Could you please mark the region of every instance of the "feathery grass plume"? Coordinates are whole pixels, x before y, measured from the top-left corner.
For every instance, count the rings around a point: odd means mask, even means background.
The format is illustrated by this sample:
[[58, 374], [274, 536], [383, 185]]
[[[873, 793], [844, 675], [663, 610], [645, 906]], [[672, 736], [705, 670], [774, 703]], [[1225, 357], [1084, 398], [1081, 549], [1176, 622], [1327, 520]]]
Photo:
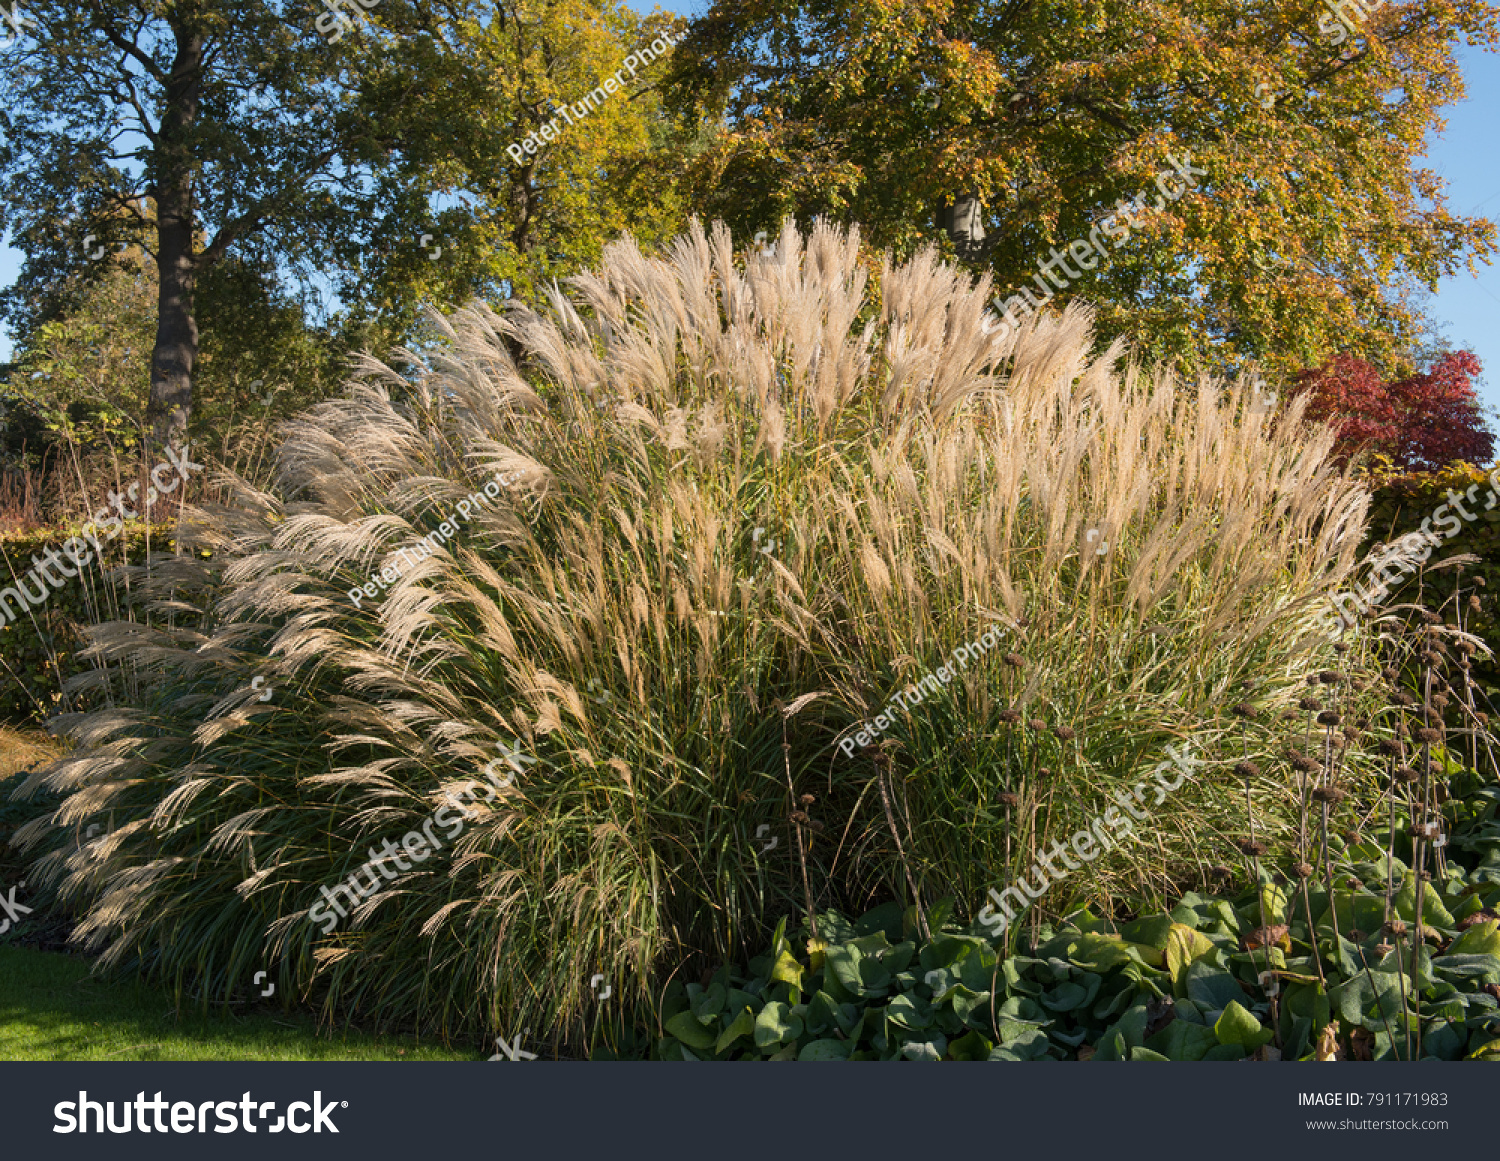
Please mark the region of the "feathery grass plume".
[[[609, 1034], [587, 982], [602, 971], [628, 1014], [651, 1004], [654, 970], [731, 961], [759, 945], [780, 913], [887, 897], [973, 900], [1050, 837], [1072, 832], [1183, 737], [1208, 750], [1225, 728], [1227, 694], [1253, 675], [1268, 716], [1287, 710], [1328, 651], [1304, 647], [1315, 604], [1353, 568], [1367, 496], [1330, 458], [1332, 434], [1253, 413], [1241, 387], [1178, 381], [1093, 349], [1088, 311], [1075, 307], [997, 340], [983, 334], [984, 293], [928, 252], [881, 266], [879, 299], [868, 292], [856, 231], [784, 228], [774, 259], [736, 256], [727, 231], [694, 226], [658, 258], [626, 239], [608, 246], [599, 268], [539, 305], [474, 306], [434, 322], [436, 345], [361, 364], [347, 394], [289, 421], [270, 491], [230, 482], [220, 503], [193, 512], [189, 548], [151, 596], [181, 614], [167, 630], [101, 625], [91, 645], [102, 664], [147, 670], [154, 680], [137, 704], [60, 722], [79, 748], [29, 783], [67, 794], [50, 830], [31, 833], [44, 875], [84, 913], [77, 940], [201, 997], [230, 995], [265, 968], [326, 1008], [481, 1037], [536, 1026], [571, 1051]], [[1063, 907], [1067, 891], [1164, 892], [1197, 864], [1202, 832], [1235, 830], [1232, 793], [1206, 776], [1182, 787], [1138, 843], [1124, 843], [1041, 905]], [[497, 746], [535, 760], [424, 859], [369, 872], [370, 894], [326, 934], [309, 912], [387, 840], [420, 831], [493, 762]], [[792, 851], [760, 837], [786, 833], [788, 787], [813, 788], [830, 833]], [[85, 860], [61, 830], [106, 811], [124, 825]], [[1259, 820], [1273, 837], [1295, 822], [1296, 788], [1272, 786], [1259, 799]], [[891, 717], [880, 744], [847, 755], [834, 743], [883, 710]], [[1003, 642], [928, 680], [959, 648], [993, 631]], [[1076, 727], [1076, 736], [997, 728], [1019, 716]], [[377, 597], [348, 595], [383, 571], [394, 577]], [[1243, 722], [1248, 757], [1271, 727]], [[1110, 530], [1102, 556], [1082, 536], [1098, 525]], [[515, 473], [519, 480], [476, 503], [487, 482]]]

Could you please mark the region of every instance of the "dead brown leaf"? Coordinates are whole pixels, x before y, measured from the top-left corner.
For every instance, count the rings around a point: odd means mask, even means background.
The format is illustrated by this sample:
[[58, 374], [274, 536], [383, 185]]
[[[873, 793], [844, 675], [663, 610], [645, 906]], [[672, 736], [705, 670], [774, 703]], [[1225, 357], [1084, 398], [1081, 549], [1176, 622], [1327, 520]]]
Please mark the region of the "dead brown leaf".
[[1292, 948], [1288, 927], [1285, 923], [1258, 928], [1244, 937], [1244, 950], [1253, 951], [1263, 947], [1278, 946], [1289, 952]]

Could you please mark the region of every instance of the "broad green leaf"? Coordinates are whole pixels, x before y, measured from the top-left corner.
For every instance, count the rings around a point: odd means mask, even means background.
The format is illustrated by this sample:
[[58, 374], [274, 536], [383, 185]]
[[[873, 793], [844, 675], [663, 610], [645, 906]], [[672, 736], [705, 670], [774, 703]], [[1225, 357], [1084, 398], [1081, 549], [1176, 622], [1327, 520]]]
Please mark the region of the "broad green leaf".
[[870, 994], [862, 978], [860, 968], [861, 955], [858, 950], [849, 944], [830, 946], [826, 953], [826, 969], [850, 997], [863, 997]]
[[946, 1038], [939, 1034], [929, 1039], [907, 1041], [902, 1047], [902, 1055], [910, 1060], [938, 1062], [942, 1060], [947, 1046]]
[[795, 1040], [803, 1033], [803, 1022], [784, 1001], [774, 1000], [768, 1003], [756, 1017], [754, 1035], [756, 1045], [762, 1048]]
[[1218, 1010], [1244, 997], [1245, 993], [1230, 973], [1211, 964], [1207, 960], [1201, 959], [1190, 964], [1186, 970], [1187, 996], [1202, 1007]]
[[1346, 938], [1356, 929], [1368, 935], [1379, 931], [1384, 922], [1384, 902], [1381, 897], [1368, 892], [1356, 892], [1340, 889], [1334, 892], [1334, 907], [1330, 908], [1325, 905], [1316, 922], [1317, 930], [1323, 935], [1332, 934], [1335, 916], [1340, 936]]
[[981, 1061], [987, 1059], [994, 1045], [977, 1031], [971, 1030], [963, 1036], [950, 1042], [948, 1049], [949, 1058], [958, 1061]]
[[804, 989], [803, 976], [803, 968], [787, 950], [782, 950], [776, 960], [771, 973], [771, 979], [790, 984], [800, 991]]
[[713, 1049], [716, 1038], [712, 1030], [699, 1021], [691, 1011], [683, 1011], [664, 1023], [665, 1031], [693, 1049], [706, 1050]]
[[1500, 956], [1500, 920], [1488, 920], [1470, 927], [1461, 934], [1446, 951], [1445, 956], [1469, 954]]
[[716, 1055], [723, 1052], [742, 1036], [752, 1035], [755, 1028], [755, 1015], [749, 1008], [743, 1009], [722, 1033], [714, 1045], [714, 1051]]
[[[1438, 893], [1430, 882], [1423, 881], [1422, 923], [1427, 926], [1451, 929], [1455, 923], [1453, 916], [1444, 906]], [[1400, 917], [1409, 923], [1415, 922], [1416, 901], [1415, 878], [1409, 876], [1404, 882], [1394, 901], [1395, 910]]]
[[1260, 896], [1264, 910], [1265, 924], [1275, 925], [1287, 923], [1288, 894], [1279, 886], [1273, 883], [1263, 883], [1260, 890]]
[[1178, 1019], [1169, 1023], [1145, 1042], [1146, 1047], [1160, 1053], [1168, 1059], [1180, 1061], [1196, 1061], [1219, 1042], [1214, 1031], [1200, 1024], [1191, 1023]]
[[711, 1025], [724, 1007], [727, 994], [725, 988], [722, 984], [715, 982], [705, 991], [693, 997], [691, 1003], [691, 1012], [704, 1026]]
[[1092, 933], [1086, 933], [1077, 937], [1069, 957], [1074, 964], [1096, 971], [1105, 971], [1131, 962], [1130, 955], [1121, 939]]
[[1124, 1047], [1133, 1047], [1141, 1045], [1144, 1041], [1145, 1029], [1149, 1019], [1146, 1004], [1137, 1004], [1128, 1009], [1105, 1033], [1104, 1039], [1108, 1039], [1112, 1033], [1118, 1033], [1122, 1040]]
[[798, 1061], [822, 1061], [847, 1060], [849, 1055], [849, 1043], [833, 1039], [818, 1039], [810, 1042], [803, 1047], [797, 1057]]
[[1169, 935], [1175, 925], [1171, 916], [1163, 914], [1144, 917], [1124, 924], [1119, 933], [1125, 942], [1145, 945], [1160, 950], [1166, 949]]
[[838, 1003], [824, 991], [819, 991], [808, 1001], [807, 1010], [804, 1019], [807, 1031], [813, 1035], [820, 1035], [832, 1028], [837, 1027], [847, 1035], [858, 1018], [856, 1008], [852, 1005]]
[[1171, 978], [1174, 994], [1180, 997], [1186, 995], [1187, 969], [1193, 962], [1211, 955], [1215, 949], [1215, 945], [1207, 936], [1180, 923], [1175, 923], [1170, 926], [1165, 945], [1165, 965]]
[[912, 1031], [921, 1031], [931, 1026], [934, 1014], [932, 1006], [913, 994], [904, 994], [894, 998], [887, 1007], [888, 1018], [902, 1027]]
[[1273, 1039], [1273, 1030], [1263, 1027], [1253, 1015], [1236, 1001], [1231, 1001], [1226, 1007], [1214, 1027], [1214, 1033], [1220, 1044], [1240, 1044], [1249, 1054]]
[[953, 1012], [961, 1022], [967, 1023], [972, 1019], [982, 1019], [987, 1016], [990, 997], [989, 991], [976, 992], [962, 984], [956, 984], [945, 994], [944, 1003], [950, 1005]]

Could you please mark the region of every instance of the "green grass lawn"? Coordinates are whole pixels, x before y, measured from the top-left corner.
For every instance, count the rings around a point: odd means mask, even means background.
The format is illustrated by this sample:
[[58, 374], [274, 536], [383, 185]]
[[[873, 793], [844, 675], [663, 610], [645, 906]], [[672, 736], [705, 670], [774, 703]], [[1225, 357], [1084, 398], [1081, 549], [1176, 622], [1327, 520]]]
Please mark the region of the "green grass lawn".
[[410, 1037], [318, 1032], [314, 1020], [303, 1014], [285, 1014], [269, 1009], [205, 1014], [198, 1008], [177, 1015], [170, 994], [140, 984], [107, 982], [90, 978], [88, 961], [63, 954], [0, 946], [0, 1060], [265, 1060], [484, 1060], [483, 1054], [448, 1049]]

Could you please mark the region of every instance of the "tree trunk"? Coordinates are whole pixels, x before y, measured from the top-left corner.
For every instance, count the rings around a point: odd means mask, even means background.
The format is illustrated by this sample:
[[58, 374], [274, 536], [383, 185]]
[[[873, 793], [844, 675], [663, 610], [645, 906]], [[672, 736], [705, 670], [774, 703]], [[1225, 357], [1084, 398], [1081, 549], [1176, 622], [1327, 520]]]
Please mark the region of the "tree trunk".
[[943, 207], [942, 224], [950, 239], [954, 243], [958, 258], [965, 263], [974, 264], [980, 260], [984, 251], [985, 231], [983, 225], [983, 209], [978, 197], [971, 193], [961, 193]]
[[195, 313], [197, 258], [195, 251], [194, 165], [189, 139], [199, 111], [204, 36], [198, 29], [174, 24], [178, 51], [165, 87], [165, 107], [160, 127], [153, 186], [156, 203], [158, 234], [157, 256], [159, 281], [158, 326], [152, 355], [150, 396], [146, 415], [155, 448], [184, 441], [192, 408], [192, 380], [199, 342]]

